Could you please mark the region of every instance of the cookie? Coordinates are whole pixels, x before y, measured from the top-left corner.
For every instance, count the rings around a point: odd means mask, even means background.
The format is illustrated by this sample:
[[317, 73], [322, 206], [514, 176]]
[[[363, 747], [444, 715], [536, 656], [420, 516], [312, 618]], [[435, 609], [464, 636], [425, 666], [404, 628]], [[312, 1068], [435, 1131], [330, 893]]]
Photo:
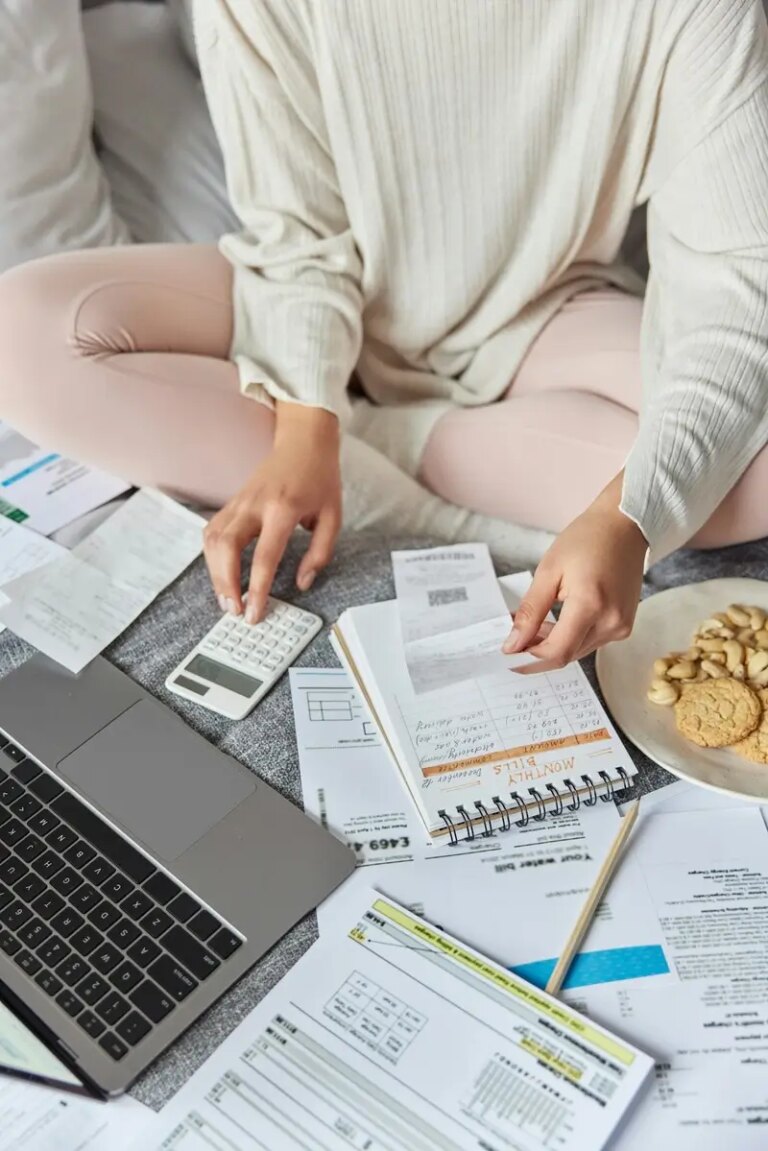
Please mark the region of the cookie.
[[733, 750], [745, 758], [755, 763], [768, 765], [768, 689], [762, 689], [757, 692], [763, 709], [761, 721], [756, 729], [748, 736], [735, 744]]
[[675, 716], [678, 729], [685, 738], [698, 745], [707, 748], [716, 748], [728, 746], [745, 739], [758, 727], [762, 716], [762, 706], [755, 692], [742, 682], [728, 678], [724, 678], [687, 685], [675, 707]]

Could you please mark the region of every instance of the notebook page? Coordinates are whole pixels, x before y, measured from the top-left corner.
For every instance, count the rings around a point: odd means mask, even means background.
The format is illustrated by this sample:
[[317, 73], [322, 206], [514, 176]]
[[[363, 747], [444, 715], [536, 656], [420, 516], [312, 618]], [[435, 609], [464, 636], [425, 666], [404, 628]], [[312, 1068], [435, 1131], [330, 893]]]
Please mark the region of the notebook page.
[[559, 670], [524, 676], [510, 671], [471, 680], [425, 695], [416, 695], [411, 685], [398, 632], [396, 604], [391, 602], [357, 607], [342, 617], [344, 637], [352, 636], [351, 648], [394, 755], [430, 830], [444, 829], [445, 823], [438, 813], [442, 808], [454, 816], [462, 804], [476, 817], [476, 801], [496, 812], [495, 796], [515, 812], [512, 794], [517, 792], [536, 809], [532, 787], [547, 799], [546, 784], [560, 785], [560, 792], [569, 797], [562, 781], [569, 778], [580, 789], [584, 773], [598, 786], [604, 770], [616, 782], [621, 768], [629, 778], [637, 772], [608, 717], [578, 663]]

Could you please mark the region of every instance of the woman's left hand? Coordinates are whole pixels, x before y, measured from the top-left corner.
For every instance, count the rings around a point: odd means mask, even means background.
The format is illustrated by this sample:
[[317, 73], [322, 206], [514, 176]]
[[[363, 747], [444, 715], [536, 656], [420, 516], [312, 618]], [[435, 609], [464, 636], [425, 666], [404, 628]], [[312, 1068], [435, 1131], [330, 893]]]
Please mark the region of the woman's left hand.
[[[619, 475], [588, 509], [562, 532], [539, 564], [530, 590], [514, 615], [514, 626], [503, 650], [508, 653], [527, 651], [552, 667], [559, 667], [584, 657], [607, 643], [625, 638], [630, 634], [640, 597], [647, 543], [638, 526], [619, 510], [623, 477]], [[557, 624], [548, 628], [543, 620], [556, 602], [563, 604]]]

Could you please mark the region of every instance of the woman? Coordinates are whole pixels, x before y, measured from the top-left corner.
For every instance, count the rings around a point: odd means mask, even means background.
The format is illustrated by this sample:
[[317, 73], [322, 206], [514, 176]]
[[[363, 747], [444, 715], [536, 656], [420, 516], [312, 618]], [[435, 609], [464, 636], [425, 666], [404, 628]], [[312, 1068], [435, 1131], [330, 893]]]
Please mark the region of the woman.
[[[503, 545], [504, 521], [560, 533], [540, 564], [507, 646], [562, 663], [629, 633], [646, 562], [682, 545], [717, 546], [767, 534], [768, 211], [768, 36], [759, 0], [576, 0], [567, 4], [498, 0], [199, 0], [196, 11], [198, 52], [242, 230], [214, 250], [160, 248], [64, 257], [10, 274], [0, 290], [0, 397], [3, 414], [27, 433], [131, 477], [223, 505], [206, 532], [206, 558], [222, 607], [241, 612], [239, 553], [258, 535], [247, 602], [248, 618], [258, 617], [287, 540], [298, 523], [313, 531], [296, 580], [305, 589], [330, 558], [341, 517], [341, 471], [345, 473], [345, 510], [354, 524], [386, 520]], [[643, 305], [616, 257], [632, 211], [648, 201], [651, 274]], [[557, 626], [542, 640], [539, 625], [555, 600], [564, 603]]]

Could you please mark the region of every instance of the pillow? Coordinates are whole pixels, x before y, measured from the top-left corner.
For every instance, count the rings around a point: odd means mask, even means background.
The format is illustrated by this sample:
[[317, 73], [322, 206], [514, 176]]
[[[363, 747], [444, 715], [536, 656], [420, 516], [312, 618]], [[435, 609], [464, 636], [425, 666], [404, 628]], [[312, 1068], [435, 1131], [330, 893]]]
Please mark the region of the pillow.
[[81, 26], [80, 0], [2, 0], [0, 7], [0, 270], [49, 252], [128, 242], [128, 230], [112, 208], [109, 190], [94, 153], [91, 137], [92, 96]]
[[182, 48], [177, 21], [165, 5], [118, 2], [95, 8], [82, 16], [95, 96], [94, 119], [101, 163], [112, 190], [113, 201], [136, 242], [214, 242], [238, 226], [227, 195], [223, 159], [209, 115], [202, 84]]

